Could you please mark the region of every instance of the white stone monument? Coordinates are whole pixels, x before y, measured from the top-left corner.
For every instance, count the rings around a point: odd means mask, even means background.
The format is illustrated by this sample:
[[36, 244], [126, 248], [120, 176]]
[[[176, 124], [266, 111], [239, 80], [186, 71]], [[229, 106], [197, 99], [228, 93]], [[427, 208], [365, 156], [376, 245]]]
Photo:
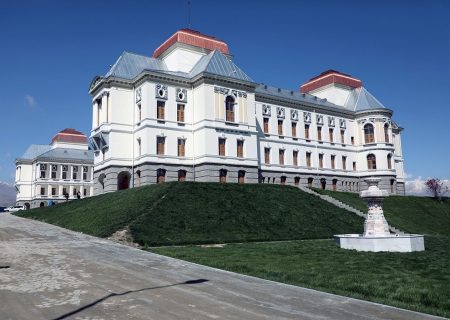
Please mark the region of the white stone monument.
[[368, 204], [368, 212], [364, 224], [364, 235], [354, 234], [335, 235], [334, 238], [341, 248], [348, 249], [354, 249], [358, 251], [370, 251], [377, 252], [381, 251], [394, 252], [404, 252], [421, 251], [425, 250], [424, 245], [424, 239], [423, 235], [411, 234], [391, 234], [389, 230], [389, 226], [384, 216], [382, 207], [384, 198], [388, 196], [387, 190], [379, 190], [378, 185], [380, 179], [376, 178], [367, 178], [365, 180], [368, 185], [368, 189], [361, 192], [360, 195]]

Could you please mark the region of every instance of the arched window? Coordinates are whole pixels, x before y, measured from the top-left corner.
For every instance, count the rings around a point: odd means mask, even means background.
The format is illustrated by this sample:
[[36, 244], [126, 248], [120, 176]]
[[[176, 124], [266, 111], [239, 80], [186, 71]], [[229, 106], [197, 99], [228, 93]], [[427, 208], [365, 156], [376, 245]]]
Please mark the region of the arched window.
[[332, 189], [333, 191], [337, 191], [337, 184], [338, 180], [337, 179], [333, 179], [332, 182]]
[[227, 170], [223, 169], [220, 169], [219, 174], [219, 179], [220, 183], [226, 183], [227, 177]]
[[226, 111], [226, 121], [231, 122], [235, 122], [235, 101], [233, 97], [231, 96], [227, 96], [225, 101]]
[[98, 177], [98, 181], [102, 187], [103, 190], [105, 186], [105, 181], [104, 181], [106, 177], [107, 176], [103, 173]]
[[286, 184], [286, 176], [281, 176], [280, 181], [280, 182], [282, 185]]
[[142, 171], [138, 170], [136, 172], [136, 185], [138, 188], [141, 184], [141, 172]]
[[376, 168], [376, 158], [374, 154], [369, 154], [367, 157], [367, 165], [369, 170], [375, 170]]
[[130, 173], [126, 171], [123, 171], [119, 173], [117, 179], [117, 189], [120, 190], [127, 189], [129, 188], [130, 178]]
[[323, 178], [321, 179], [320, 180], [321, 187], [324, 191], [326, 188], [326, 180], [327, 179]]
[[243, 170], [239, 170], [238, 173], [238, 183], [241, 184], [245, 183], [245, 171]]
[[387, 156], [387, 165], [389, 170], [393, 169], [392, 168], [392, 156], [393, 155], [389, 154]]
[[294, 180], [294, 185], [298, 186], [300, 182], [300, 177], [295, 177]]
[[163, 183], [165, 182], [166, 170], [162, 169], [158, 169], [157, 172], [157, 182], [158, 184]]
[[369, 123], [364, 126], [364, 131], [365, 143], [372, 143], [375, 141], [374, 138], [374, 127], [373, 125]]
[[385, 138], [385, 142], [388, 143], [390, 142], [389, 135], [389, 125], [386, 123], [384, 126], [384, 132]]
[[178, 173], [178, 181], [180, 182], [184, 182], [186, 178], [186, 170], [179, 170]]
[[313, 184], [313, 178], [309, 177], [311, 178], [308, 178], [308, 183], [307, 181], [308, 188], [312, 188]]

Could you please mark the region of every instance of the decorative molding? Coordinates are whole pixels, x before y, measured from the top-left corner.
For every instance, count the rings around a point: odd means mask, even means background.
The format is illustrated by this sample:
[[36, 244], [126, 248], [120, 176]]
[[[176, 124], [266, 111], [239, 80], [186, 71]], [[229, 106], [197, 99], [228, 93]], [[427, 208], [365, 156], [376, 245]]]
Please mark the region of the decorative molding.
[[335, 119], [334, 117], [330, 117], [329, 115], [328, 120], [328, 126], [330, 127], [334, 127], [335, 125]]
[[265, 117], [266, 116], [270, 117], [271, 115], [271, 106], [269, 105], [263, 104], [262, 107], [262, 113]]
[[277, 117], [280, 119], [284, 119], [285, 117], [285, 108], [281, 107], [277, 107]]
[[187, 90], [183, 88], [177, 88], [176, 91], [176, 101], [179, 102], [187, 103]]
[[[215, 86], [214, 88], [214, 92], [223, 94], [224, 95], [229, 95], [230, 93], [230, 89], [222, 87], [219, 87]], [[233, 90], [235, 89], [231, 90], [231, 95], [233, 95], [235, 97], [240, 97], [247, 98], [247, 93], [243, 91]]]
[[298, 121], [299, 117], [298, 114], [298, 110], [291, 109], [291, 120]]
[[322, 125], [324, 124], [323, 115], [316, 115], [316, 118], [317, 124]]
[[158, 84], [157, 84], [155, 88], [155, 97], [159, 99], [162, 99], [167, 100], [168, 98], [168, 90], [166, 85]]
[[309, 112], [303, 112], [303, 116], [305, 124], [306, 123], [311, 123], [311, 113]]
[[142, 95], [142, 87], [138, 87], [140, 88], [136, 89], [136, 99], [135, 99], [136, 101], [135, 102], [137, 103], [141, 101]]

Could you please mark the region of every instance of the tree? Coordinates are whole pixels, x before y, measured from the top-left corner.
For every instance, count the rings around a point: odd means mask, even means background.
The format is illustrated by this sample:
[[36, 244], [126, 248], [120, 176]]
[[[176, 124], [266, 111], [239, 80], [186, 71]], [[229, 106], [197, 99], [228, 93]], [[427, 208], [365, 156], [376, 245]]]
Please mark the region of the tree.
[[446, 186], [444, 182], [437, 178], [429, 178], [425, 183], [425, 184], [430, 192], [432, 193], [434, 198], [440, 200], [445, 193], [449, 192], [449, 190], [448, 186]]

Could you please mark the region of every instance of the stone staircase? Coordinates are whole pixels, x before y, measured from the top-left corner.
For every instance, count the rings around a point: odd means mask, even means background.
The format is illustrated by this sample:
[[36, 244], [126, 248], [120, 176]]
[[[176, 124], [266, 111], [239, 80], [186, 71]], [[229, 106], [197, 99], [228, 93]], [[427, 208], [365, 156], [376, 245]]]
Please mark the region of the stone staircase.
[[[356, 214], [357, 215], [361, 217], [366, 218], [367, 214], [334, 198], [328, 195], [325, 195], [318, 193], [311, 189], [303, 186], [299, 186], [299, 189], [305, 192], [316, 196], [338, 207], [346, 210]], [[404, 234], [404, 232], [390, 225], [389, 226], [389, 230], [391, 233], [398, 234]]]

